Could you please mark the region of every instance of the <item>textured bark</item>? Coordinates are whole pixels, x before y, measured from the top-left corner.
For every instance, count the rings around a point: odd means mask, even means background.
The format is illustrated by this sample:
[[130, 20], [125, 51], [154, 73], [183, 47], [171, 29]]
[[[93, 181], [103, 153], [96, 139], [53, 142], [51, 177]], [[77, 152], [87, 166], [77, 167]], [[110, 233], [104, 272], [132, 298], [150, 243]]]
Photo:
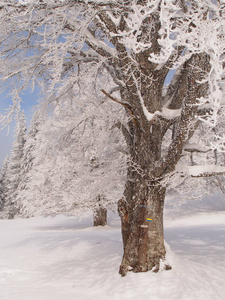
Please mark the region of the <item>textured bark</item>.
[[145, 272], [152, 269], [157, 270], [159, 269], [160, 260], [165, 258], [165, 254], [163, 224], [163, 215], [164, 201], [166, 189], [161, 185], [160, 180], [155, 177], [154, 172], [156, 162], [160, 160], [161, 156], [161, 145], [163, 134], [162, 135], [163, 127], [145, 121], [145, 118], [139, 119], [139, 124], [142, 123], [141, 130], [134, 128], [134, 136], [130, 148], [130, 152], [132, 159], [132, 163], [128, 170], [128, 178], [123, 198], [119, 202], [118, 209], [121, 219], [121, 223], [124, 253], [119, 272], [124, 277], [129, 270], [136, 272]]
[[163, 212], [165, 193], [165, 188], [156, 184], [149, 185], [149, 186], [138, 183], [133, 185], [127, 186], [127, 193], [131, 193], [130, 188], [133, 192], [133, 200], [131, 206], [127, 206], [125, 199], [120, 200], [119, 211], [122, 222], [122, 232], [124, 247], [124, 253], [119, 272], [124, 277], [129, 270], [136, 272], [145, 272], [154, 268], [154, 272], [159, 269], [160, 260], [165, 258], [165, 254], [163, 224]]

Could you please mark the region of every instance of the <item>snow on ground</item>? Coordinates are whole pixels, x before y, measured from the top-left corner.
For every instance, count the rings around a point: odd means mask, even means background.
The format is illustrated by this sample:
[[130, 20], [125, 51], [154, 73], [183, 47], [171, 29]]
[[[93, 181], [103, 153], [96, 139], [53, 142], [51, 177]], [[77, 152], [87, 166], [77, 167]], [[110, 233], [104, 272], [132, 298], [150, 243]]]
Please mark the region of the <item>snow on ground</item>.
[[225, 286], [224, 282], [225, 268], [225, 211], [219, 212], [208, 212], [176, 218], [166, 218], [165, 223], [165, 238], [168, 244], [168, 259], [174, 268], [170, 271], [161, 271], [155, 274], [151, 272], [139, 274], [130, 273], [122, 279], [118, 273], [118, 268], [121, 261], [122, 251], [122, 245], [119, 220], [117, 215], [111, 215], [109, 219], [109, 225], [103, 228], [93, 228], [91, 215], [80, 221], [73, 217], [58, 216], [56, 217], [7, 220], [0, 220], [0, 300], [7, 300], [120, 300], [133, 299], [144, 300], [148, 299], [155, 300], [161, 299], [182, 300], [212, 300], [225, 299]]

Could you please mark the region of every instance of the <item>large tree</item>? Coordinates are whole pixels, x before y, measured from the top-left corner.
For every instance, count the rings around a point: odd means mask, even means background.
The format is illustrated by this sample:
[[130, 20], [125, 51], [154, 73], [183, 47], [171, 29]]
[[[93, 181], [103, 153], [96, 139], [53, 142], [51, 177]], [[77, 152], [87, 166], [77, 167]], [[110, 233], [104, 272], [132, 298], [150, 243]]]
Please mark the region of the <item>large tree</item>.
[[[15, 90], [19, 91], [31, 81], [40, 85], [49, 94], [48, 101], [56, 102], [71, 89], [76, 87], [78, 95], [84, 81], [89, 82], [89, 86], [86, 92], [91, 98], [93, 90], [99, 86], [94, 81], [103, 78], [106, 73], [110, 75], [114, 85], [107, 84], [102, 91], [108, 100], [124, 107], [129, 117], [128, 125], [118, 124], [126, 140], [130, 158], [127, 174], [127, 181], [123, 197], [119, 203], [119, 212], [121, 217], [124, 252], [120, 273], [124, 276], [129, 269], [139, 273], [153, 268], [158, 269], [160, 261], [165, 255], [163, 232], [163, 209], [166, 190], [165, 179], [177, 173], [187, 173], [191, 176], [206, 176], [224, 172], [224, 168], [218, 166], [198, 167], [191, 165], [185, 168], [181, 164], [183, 153], [189, 142], [200, 125], [206, 128], [201, 135], [201, 140], [206, 140], [210, 134], [216, 132], [216, 138], [207, 144], [208, 148], [224, 151], [224, 144], [223, 134], [216, 129], [218, 116], [223, 116], [222, 80], [224, 75], [225, 21], [224, 15], [225, 5], [224, 1], [198, 0], [175, 0], [171, 1], [157, 0], [112, 0], [108, 1], [90, 0], [33, 0], [21, 1], [1, 1], [0, 21], [1, 25], [1, 77], [4, 83], [12, 83]], [[112, 110], [111, 118], [115, 118]]]

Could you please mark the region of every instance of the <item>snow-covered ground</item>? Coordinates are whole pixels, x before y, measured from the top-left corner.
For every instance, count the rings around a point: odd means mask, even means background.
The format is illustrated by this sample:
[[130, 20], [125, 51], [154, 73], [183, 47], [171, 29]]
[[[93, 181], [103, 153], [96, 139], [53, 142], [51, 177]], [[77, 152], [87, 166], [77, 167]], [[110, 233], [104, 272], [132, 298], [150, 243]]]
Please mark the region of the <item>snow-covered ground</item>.
[[167, 217], [165, 221], [165, 238], [170, 247], [168, 247], [168, 259], [174, 268], [170, 271], [161, 271], [157, 273], [150, 272], [139, 274], [130, 273], [122, 279], [118, 273], [118, 268], [121, 261], [122, 251], [122, 243], [118, 216], [111, 214], [109, 218], [109, 225], [103, 228], [93, 228], [91, 215], [80, 221], [73, 217], [58, 216], [56, 217], [7, 220], [0, 220], [0, 300], [7, 300], [121, 300], [132, 299], [145, 300], [149, 299], [154, 300], [162, 299], [173, 300], [212, 300], [225, 299], [225, 211], [209, 212], [173, 218]]

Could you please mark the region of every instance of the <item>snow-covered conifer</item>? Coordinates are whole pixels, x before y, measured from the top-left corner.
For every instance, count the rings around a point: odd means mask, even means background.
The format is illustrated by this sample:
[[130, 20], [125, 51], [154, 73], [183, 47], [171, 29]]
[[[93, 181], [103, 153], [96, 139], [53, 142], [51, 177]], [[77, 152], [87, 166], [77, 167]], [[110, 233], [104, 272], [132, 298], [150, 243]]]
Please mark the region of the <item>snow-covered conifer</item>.
[[[17, 191], [16, 202], [18, 203], [20, 216], [27, 217], [35, 215], [35, 212], [44, 215], [47, 208], [42, 204], [48, 202], [49, 193], [51, 192], [52, 188], [49, 179], [53, 170], [53, 155], [51, 142], [46, 135], [45, 129], [47, 120], [46, 112], [39, 108], [37, 108], [34, 113], [28, 133], [26, 138], [26, 142], [24, 146], [24, 153], [21, 166], [21, 176], [19, 185]], [[42, 213], [39, 213], [41, 209]]]
[[1, 168], [0, 173], [0, 210], [1, 212], [3, 208], [4, 194], [4, 181], [3, 183], [4, 179], [4, 172]]
[[[21, 197], [23, 193], [22, 191], [25, 190], [29, 189], [29, 185], [30, 185], [33, 179], [31, 176], [31, 170], [33, 166], [34, 168], [34, 161], [36, 153], [34, 149], [38, 148], [38, 144], [37, 135], [44, 121], [44, 113], [40, 108], [36, 108], [33, 115], [29, 129], [26, 136], [26, 141], [24, 145], [22, 161], [21, 160], [20, 173], [20, 181], [17, 190], [17, 194], [16, 201], [21, 210], [21, 204], [22, 200]], [[22, 214], [22, 211], [19, 212]]]
[[1, 191], [0, 189], [1, 195], [1, 204], [0, 211], [1, 211], [0, 215], [1, 217], [5, 214], [3, 213], [4, 207], [6, 194], [7, 190], [8, 182], [8, 162], [9, 160], [8, 155], [4, 160], [1, 170], [0, 178], [1, 182]]
[[15, 135], [15, 139], [9, 160], [7, 170], [7, 182], [5, 195], [4, 202], [4, 214], [6, 218], [13, 218], [18, 211], [16, 200], [18, 190], [18, 186], [20, 182], [21, 176], [21, 169], [24, 151], [26, 124], [25, 115], [23, 111], [18, 114], [18, 116]]

